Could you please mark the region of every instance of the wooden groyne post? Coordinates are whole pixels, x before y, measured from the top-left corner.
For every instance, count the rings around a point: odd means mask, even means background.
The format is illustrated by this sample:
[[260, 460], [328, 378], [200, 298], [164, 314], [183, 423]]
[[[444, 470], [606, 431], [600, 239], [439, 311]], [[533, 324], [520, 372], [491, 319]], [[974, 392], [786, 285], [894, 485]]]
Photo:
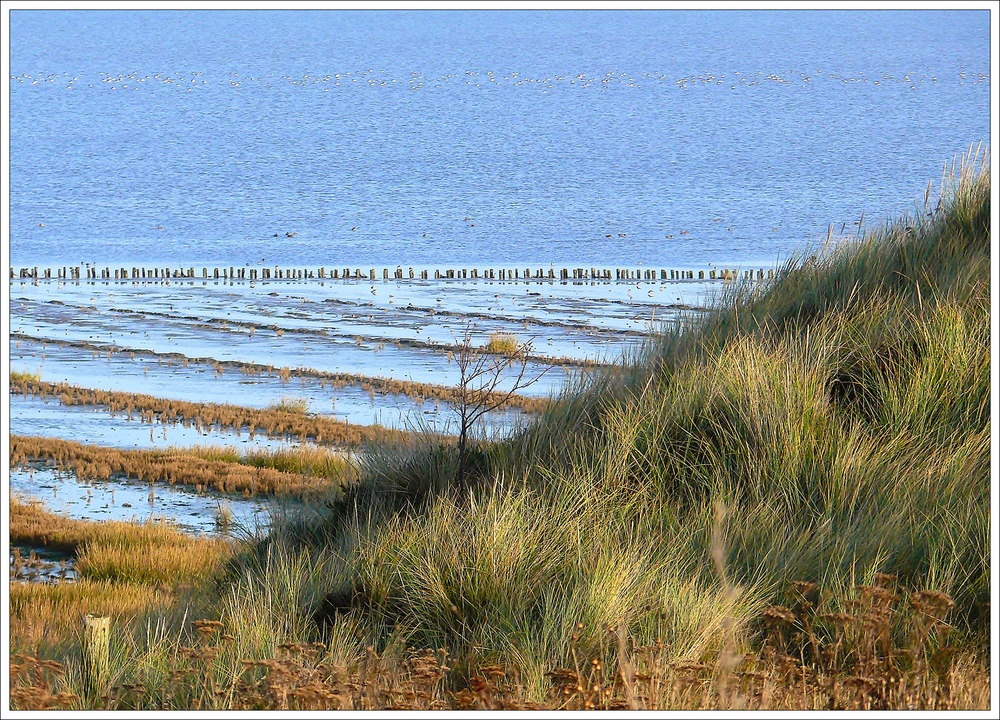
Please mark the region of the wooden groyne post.
[[[774, 279], [776, 268], [714, 268], [709, 271], [637, 267], [599, 268], [595, 267], [531, 268], [441, 268], [416, 270], [410, 266], [406, 272], [400, 265], [393, 269], [385, 267], [381, 269], [382, 281], [411, 279], [460, 280], [540, 281], [583, 282], [641, 281], [645, 282], [699, 280], [735, 281], [740, 279], [761, 281]], [[173, 279], [194, 281], [197, 268], [165, 268], [140, 266], [124, 267], [87, 265], [83, 266], [65, 266], [60, 269], [32, 267], [9, 268], [9, 279], [32, 280], [75, 280], [132, 282], [168, 282]], [[231, 283], [237, 280], [353, 280], [374, 282], [378, 276], [378, 269], [344, 268], [286, 268], [276, 265], [272, 268], [268, 267], [203, 266], [200, 271], [200, 280]]]

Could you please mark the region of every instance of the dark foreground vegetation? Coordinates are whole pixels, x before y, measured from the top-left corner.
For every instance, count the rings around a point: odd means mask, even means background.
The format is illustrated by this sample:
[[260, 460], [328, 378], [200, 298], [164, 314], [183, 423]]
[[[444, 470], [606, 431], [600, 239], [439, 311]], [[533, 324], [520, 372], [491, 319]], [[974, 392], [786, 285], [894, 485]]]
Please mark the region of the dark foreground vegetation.
[[[69, 631], [12, 633], [12, 687], [15, 705], [135, 708], [543, 708], [948, 709], [989, 707], [990, 455], [990, 189], [987, 164], [970, 160], [954, 173], [944, 202], [826, 253], [789, 262], [772, 284], [738, 284], [691, 327], [667, 330], [630, 366], [588, 376], [506, 442], [470, 447], [461, 486], [454, 485], [459, 450], [429, 438], [422, 446], [372, 451], [363, 457], [361, 476], [339, 500], [277, 524], [269, 539], [240, 547], [210, 580], [163, 579], [150, 603], [96, 608], [115, 615], [110, 673], [103, 688], [89, 689], [81, 682], [78, 636]], [[30, 623], [98, 606], [69, 584], [41, 591], [31, 604], [12, 603], [12, 623]]]

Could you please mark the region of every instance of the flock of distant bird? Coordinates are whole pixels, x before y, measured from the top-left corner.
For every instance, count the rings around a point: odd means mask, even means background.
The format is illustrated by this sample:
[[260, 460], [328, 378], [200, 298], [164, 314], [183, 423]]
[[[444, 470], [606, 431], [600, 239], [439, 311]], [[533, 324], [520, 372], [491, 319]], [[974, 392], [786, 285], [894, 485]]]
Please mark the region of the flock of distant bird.
[[[295, 76], [270, 73], [266, 75], [247, 75], [231, 72], [222, 77], [206, 76], [203, 72], [142, 74], [137, 71], [122, 73], [99, 72], [93, 81], [66, 73], [15, 74], [10, 76], [11, 84], [30, 85], [65, 82], [66, 89], [102, 87], [102, 83], [111, 89], [134, 90], [150, 86], [167, 86], [191, 92], [225, 83], [234, 88], [257, 87], [272, 91], [284, 83], [300, 87], [317, 86], [324, 91], [367, 85], [371, 87], [405, 87], [411, 90], [429, 89], [462, 84], [472, 87], [484, 87], [500, 85], [538, 87], [544, 92], [560, 86], [605, 89], [617, 85], [634, 88], [653, 86], [670, 86], [683, 89], [699, 85], [727, 86], [731, 89], [760, 86], [766, 83], [790, 84], [798, 82], [803, 84], [826, 80], [873, 85], [904, 84], [913, 89], [924, 83], [938, 83], [938, 76], [927, 73], [908, 72], [900, 74], [883, 73], [870, 79], [862, 71], [852, 75], [839, 75], [818, 70], [781, 75], [774, 73], [733, 71], [727, 74], [704, 73], [676, 78], [662, 73], [607, 72], [602, 74], [553, 75], [549, 77], [529, 77], [517, 72], [474, 71], [470, 70], [431, 77], [414, 70], [406, 77], [394, 77], [386, 70], [369, 69], [364, 71]], [[989, 82], [990, 74], [967, 71], [961, 65], [956, 78], [961, 85]]]

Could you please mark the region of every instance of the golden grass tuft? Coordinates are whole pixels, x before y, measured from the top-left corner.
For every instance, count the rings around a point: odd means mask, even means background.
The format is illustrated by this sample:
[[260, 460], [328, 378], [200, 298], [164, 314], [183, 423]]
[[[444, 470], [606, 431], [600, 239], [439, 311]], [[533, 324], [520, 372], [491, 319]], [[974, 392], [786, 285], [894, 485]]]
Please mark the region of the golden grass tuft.
[[282, 396], [280, 399], [270, 404], [267, 409], [271, 411], [289, 413], [303, 415], [307, 414], [309, 409], [309, 401], [305, 398], [298, 398], [290, 396]]
[[509, 333], [495, 332], [490, 334], [486, 349], [490, 353], [511, 357], [523, 354], [523, 348], [515, 336]]

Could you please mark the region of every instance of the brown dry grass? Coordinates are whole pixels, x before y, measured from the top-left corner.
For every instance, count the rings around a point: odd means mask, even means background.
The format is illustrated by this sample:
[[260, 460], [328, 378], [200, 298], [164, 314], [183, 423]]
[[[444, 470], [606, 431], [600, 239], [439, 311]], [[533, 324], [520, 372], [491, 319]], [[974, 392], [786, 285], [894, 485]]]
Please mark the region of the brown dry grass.
[[332, 479], [326, 475], [284, 472], [270, 467], [257, 467], [236, 462], [199, 458], [195, 454], [173, 450], [125, 450], [84, 444], [53, 438], [11, 435], [9, 460], [12, 467], [35, 459], [51, 461], [58, 467], [71, 470], [81, 479], [106, 479], [118, 474], [152, 483], [157, 482], [187, 485], [224, 492], [240, 492], [246, 495], [261, 493], [278, 495], [325, 496], [353, 480], [353, 471], [347, 463], [342, 466], [343, 476], [339, 479]]
[[[760, 619], [768, 627], [761, 650], [724, 657], [725, 653], [677, 662], [663, 644], [635, 647], [620, 628], [607, 627], [607, 644], [595, 654], [574, 653], [572, 664], [548, 670], [542, 696], [532, 692], [516, 671], [494, 664], [470, 664], [442, 649], [388, 651], [379, 656], [370, 646], [352, 659], [340, 657], [324, 641], [283, 642], [273, 658], [236, 660], [236, 673], [212, 672], [239, 646], [230, 624], [214, 620], [194, 620], [184, 643], [171, 658], [165, 686], [153, 688], [134, 678], [114, 685], [93, 707], [116, 709], [161, 708], [259, 710], [751, 710], [784, 711], [847, 710], [969, 710], [989, 707], [989, 664], [969, 653], [959, 654], [945, 641], [948, 598], [932, 593], [915, 593], [904, 600], [904, 623], [911, 632], [900, 641], [885, 641], [881, 628], [866, 616], [888, 609], [884, 596], [864, 588], [857, 613], [822, 613], [802, 603], [794, 609], [774, 605]], [[59, 664], [40, 667], [38, 658], [14, 657], [11, 672], [16, 707], [54, 707], [72, 700], [72, 687], [58, 682], [63, 669]], [[789, 631], [800, 622], [816, 628], [827, 619], [837, 630], [825, 639], [796, 637]]]

